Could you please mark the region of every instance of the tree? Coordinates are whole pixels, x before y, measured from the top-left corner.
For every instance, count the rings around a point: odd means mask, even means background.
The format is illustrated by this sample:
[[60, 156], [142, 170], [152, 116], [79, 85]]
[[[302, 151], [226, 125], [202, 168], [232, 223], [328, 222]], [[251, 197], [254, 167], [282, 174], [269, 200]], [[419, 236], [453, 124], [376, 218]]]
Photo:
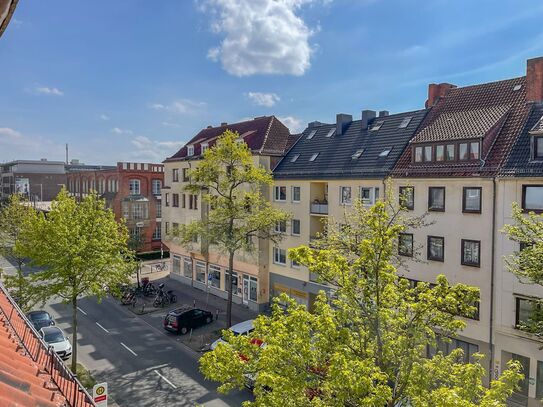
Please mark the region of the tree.
[[134, 271], [133, 253], [127, 248], [128, 232], [124, 223], [117, 223], [112, 210], [106, 209], [104, 200], [99, 199], [96, 193], [89, 194], [79, 203], [63, 189], [52, 203], [52, 210], [45, 216], [41, 213], [24, 232], [23, 237], [17, 247], [18, 252], [31, 259], [31, 264], [44, 269], [31, 275], [31, 280], [36, 283], [43, 300], [59, 296], [62, 301], [71, 305], [73, 338], [72, 371], [76, 372], [77, 358], [77, 309], [79, 298], [87, 295], [96, 296], [99, 300], [107, 294], [108, 287], [115, 287], [121, 283], [126, 283], [130, 274]]
[[[390, 199], [367, 209], [359, 201], [340, 223], [330, 222], [327, 235], [312, 247], [303, 246], [289, 251], [290, 257], [318, 275], [321, 281], [335, 288], [330, 295], [320, 292], [312, 314], [284, 294], [272, 305], [272, 315], [257, 317], [254, 332], [248, 337], [226, 334], [229, 343], [221, 345], [201, 358], [200, 368], [206, 378], [221, 382], [219, 390], [224, 392], [241, 387], [249, 380], [254, 382], [255, 402], [247, 402], [246, 406], [397, 406], [448, 407], [503, 406], [520, 378], [519, 366], [514, 362], [488, 390], [481, 383], [486, 371], [479, 362], [482, 355], [476, 355], [474, 363], [464, 363], [466, 357], [459, 348], [448, 355], [438, 352], [431, 358], [425, 357], [428, 348], [436, 348], [438, 338], [446, 341], [466, 325], [457, 315], [471, 315], [476, 309], [473, 305], [478, 298], [478, 289], [461, 284], [451, 286], [443, 275], [438, 276], [435, 286], [424, 282], [414, 285], [397, 274], [395, 264], [399, 233], [417, 227], [423, 220], [404, 218], [401, 208], [394, 208]], [[256, 346], [263, 341], [266, 346]]]
[[[216, 144], [205, 152], [204, 156], [195, 169], [190, 171], [190, 184], [185, 187], [187, 191], [194, 194], [202, 194], [202, 199], [208, 206], [207, 214], [201, 219], [185, 225], [180, 225], [179, 229], [173, 231], [173, 235], [180, 239], [183, 245], [191, 246], [195, 237], [200, 237], [203, 250], [207, 250], [206, 245], [212, 246], [228, 255], [229, 272], [234, 269], [234, 257], [240, 251], [253, 252], [255, 248], [254, 239], [267, 239], [274, 242], [281, 238], [281, 233], [273, 231], [277, 222], [288, 222], [290, 215], [271, 206], [270, 202], [263, 195], [262, 190], [267, 189], [272, 183], [271, 173], [263, 167], [254, 165], [250, 150], [244, 142], [239, 142], [239, 134], [228, 130], [219, 137]], [[227, 306], [227, 327], [231, 326], [232, 293], [233, 279], [229, 278], [227, 282], [228, 299]]]
[[37, 216], [36, 212], [19, 194], [15, 194], [10, 197], [9, 202], [0, 210], [0, 253], [8, 259], [15, 263], [16, 271], [15, 275], [5, 275], [4, 280], [5, 284], [10, 290], [16, 299], [18, 304], [24, 311], [28, 311], [37, 302], [31, 285], [24, 275], [23, 266], [27, 261], [26, 257], [17, 250], [24, 228], [28, 227]]
[[[507, 269], [521, 279], [521, 281], [526, 281], [536, 284], [543, 285], [543, 215], [532, 212], [526, 214], [516, 202], [512, 207], [512, 214], [513, 224], [504, 226], [502, 232], [506, 234], [510, 240], [519, 243], [520, 248], [511, 255], [505, 258], [505, 264]], [[537, 336], [543, 339], [543, 300], [532, 300], [533, 311], [530, 317], [527, 321], [522, 321], [520, 328]]]

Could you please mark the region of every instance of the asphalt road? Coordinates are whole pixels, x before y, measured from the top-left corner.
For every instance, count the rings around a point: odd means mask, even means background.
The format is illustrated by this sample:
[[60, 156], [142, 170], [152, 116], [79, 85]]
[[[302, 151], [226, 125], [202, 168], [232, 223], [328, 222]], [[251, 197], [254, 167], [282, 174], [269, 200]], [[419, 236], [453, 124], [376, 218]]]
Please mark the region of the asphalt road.
[[[197, 404], [213, 407], [224, 406], [239, 406], [252, 396], [245, 390], [220, 396], [216, 391], [216, 383], [206, 381], [198, 370], [198, 361], [199, 355], [176, 340], [176, 336], [165, 332], [160, 325], [161, 318], [157, 316], [138, 317], [120, 306], [114, 300], [106, 299], [100, 303], [90, 297], [80, 301], [78, 316], [78, 360], [91, 370], [97, 381], [107, 381], [110, 395], [120, 407], [153, 406], [193, 406]], [[68, 306], [60, 303], [53, 303], [46, 306], [58, 325], [72, 338], [71, 321], [71, 311]]]

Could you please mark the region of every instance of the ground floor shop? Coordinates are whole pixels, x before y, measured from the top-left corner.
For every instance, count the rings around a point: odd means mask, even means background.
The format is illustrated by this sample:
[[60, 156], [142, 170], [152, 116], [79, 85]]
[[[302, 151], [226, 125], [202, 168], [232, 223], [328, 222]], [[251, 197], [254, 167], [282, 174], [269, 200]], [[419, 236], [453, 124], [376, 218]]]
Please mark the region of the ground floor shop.
[[331, 288], [325, 285], [312, 282], [307, 282], [282, 275], [274, 273], [270, 273], [270, 296], [271, 298], [279, 296], [282, 292], [288, 295], [300, 304], [307, 306], [309, 310], [311, 310], [319, 292], [323, 291], [328, 294], [331, 292]]

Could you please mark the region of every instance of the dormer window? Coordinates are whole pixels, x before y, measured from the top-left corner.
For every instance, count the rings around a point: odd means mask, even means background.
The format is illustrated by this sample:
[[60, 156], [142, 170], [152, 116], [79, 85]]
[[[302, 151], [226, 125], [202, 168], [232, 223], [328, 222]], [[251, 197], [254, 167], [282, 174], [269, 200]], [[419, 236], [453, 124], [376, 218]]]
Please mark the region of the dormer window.
[[308, 134], [307, 138], [308, 140], [313, 138], [315, 135], [317, 131], [318, 130], [313, 130]]
[[300, 156], [300, 154], [295, 154], [291, 159], [290, 161], [293, 163], [297, 161], [297, 160]]
[[320, 153], [313, 153], [309, 159], [310, 163], [311, 162], [315, 161], [319, 154]]
[[189, 145], [188, 147], [187, 145], [187, 156], [193, 156], [194, 154], [194, 147], [193, 145]]
[[538, 136], [540, 137], [534, 137], [534, 143], [533, 141], [534, 151], [534, 159], [539, 160], [543, 160], [543, 136]]
[[333, 137], [331, 136], [335, 133], [335, 129], [333, 128], [331, 129], [330, 129], [328, 133], [326, 135], [327, 138]]
[[361, 156], [364, 151], [364, 149], [358, 149], [360, 150], [356, 150], [354, 154], [352, 156], [352, 160], [357, 159]]
[[387, 147], [386, 149], [382, 151], [379, 155], [379, 157], [387, 157], [390, 153], [392, 149], [392, 147]]
[[384, 123], [384, 121], [380, 120], [382, 121], [377, 121], [375, 122], [370, 130], [371, 131], [376, 131], [380, 129]]
[[411, 116], [404, 118], [399, 126], [399, 128], [406, 128], [409, 124], [412, 118]]
[[208, 143], [204, 143], [202, 144], [201, 145], [201, 154], [203, 155], [206, 150], [208, 150], [209, 146], [209, 144]]
[[[481, 155], [480, 148], [480, 141], [468, 141], [464, 142], [460, 142], [457, 144], [449, 144], [415, 145], [412, 150], [413, 158], [413, 162], [417, 163], [436, 162], [449, 162], [457, 160], [466, 161], [472, 161], [479, 160]], [[458, 150], [458, 155], [455, 154]]]

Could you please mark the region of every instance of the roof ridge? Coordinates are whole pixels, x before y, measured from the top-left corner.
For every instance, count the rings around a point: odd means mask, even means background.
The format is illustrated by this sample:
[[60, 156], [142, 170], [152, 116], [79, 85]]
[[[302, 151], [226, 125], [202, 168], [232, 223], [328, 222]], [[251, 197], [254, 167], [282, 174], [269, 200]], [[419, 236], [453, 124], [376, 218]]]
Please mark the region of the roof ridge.
[[526, 78], [525, 74], [524, 76], [522, 76], [494, 81], [484, 83], [467, 85], [465, 86], [457, 86], [453, 88], [451, 88], [449, 92], [444, 96], [442, 97], [446, 98], [451, 92], [454, 92], [460, 90], [479, 87], [483, 87], [501, 83], [506, 82], [510, 82], [515, 81]]

